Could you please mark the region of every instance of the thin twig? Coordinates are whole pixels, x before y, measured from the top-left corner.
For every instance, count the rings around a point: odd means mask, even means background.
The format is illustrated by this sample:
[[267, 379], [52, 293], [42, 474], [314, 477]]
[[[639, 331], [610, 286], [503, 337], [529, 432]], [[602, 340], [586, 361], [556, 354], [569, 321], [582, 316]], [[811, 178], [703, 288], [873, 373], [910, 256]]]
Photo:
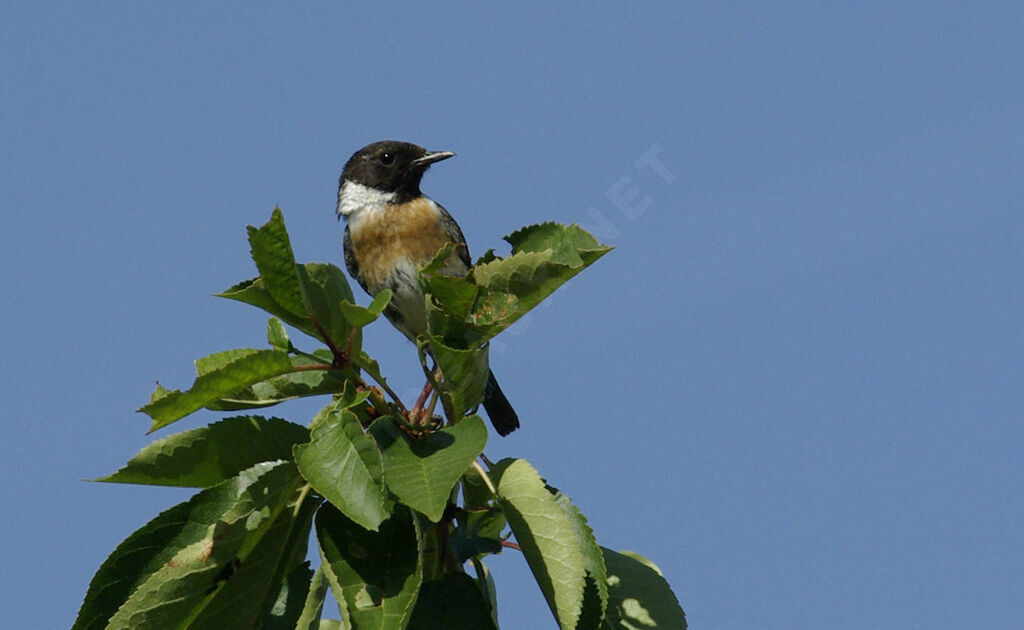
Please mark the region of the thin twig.
[[481, 477], [485, 484], [494, 496], [498, 494], [495, 487], [486, 472], [483, 468], [478, 461], [474, 460], [473, 465], [476, 470]]
[[346, 356], [341, 350], [340, 351], [315, 317], [310, 316], [310, 320], [321, 336], [321, 338], [331, 351], [334, 356], [336, 362], [342, 359]]
[[302, 356], [320, 363], [321, 363], [325, 360], [321, 357], [317, 356], [314, 354], [308, 353], [299, 349], [291, 344], [287, 351], [298, 356]]
[[311, 485], [307, 483], [303, 487], [297, 500], [293, 512], [293, 519], [298, 517], [299, 511], [303, 503], [311, 490]]
[[[407, 412], [407, 410], [397, 393], [392, 390], [383, 379], [384, 378], [379, 379], [371, 372], [362, 368], [358, 362], [353, 361], [352, 365], [363, 370], [378, 386], [390, 396], [402, 412]], [[366, 383], [356, 375], [357, 384], [361, 384], [366, 387]]]
[[292, 367], [292, 371], [308, 371], [317, 370], [328, 371], [337, 369], [333, 365], [324, 363], [319, 363], [317, 364], [311, 364], [295, 366]]

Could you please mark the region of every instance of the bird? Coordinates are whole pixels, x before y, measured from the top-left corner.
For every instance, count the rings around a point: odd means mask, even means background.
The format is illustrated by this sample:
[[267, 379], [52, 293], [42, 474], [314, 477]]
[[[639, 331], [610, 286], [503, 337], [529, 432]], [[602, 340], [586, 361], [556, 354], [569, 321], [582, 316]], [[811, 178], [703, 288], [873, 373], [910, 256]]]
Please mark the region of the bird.
[[[386, 289], [391, 289], [392, 297], [384, 312], [388, 320], [411, 341], [427, 332], [427, 317], [423, 293], [418, 280], [418, 271], [433, 259], [447, 243], [455, 246], [440, 272], [451, 277], [464, 277], [471, 269], [471, 260], [465, 237], [457, 222], [445, 208], [421, 192], [420, 184], [424, 174], [431, 165], [454, 156], [452, 151], [429, 151], [413, 143], [387, 140], [372, 143], [355, 152], [346, 163], [339, 179], [336, 215], [347, 220], [343, 242], [345, 264], [349, 273], [369, 295], [374, 296]], [[484, 392], [483, 405], [498, 435], [506, 436], [520, 426], [518, 416], [498, 384], [493, 372], [489, 372]]]

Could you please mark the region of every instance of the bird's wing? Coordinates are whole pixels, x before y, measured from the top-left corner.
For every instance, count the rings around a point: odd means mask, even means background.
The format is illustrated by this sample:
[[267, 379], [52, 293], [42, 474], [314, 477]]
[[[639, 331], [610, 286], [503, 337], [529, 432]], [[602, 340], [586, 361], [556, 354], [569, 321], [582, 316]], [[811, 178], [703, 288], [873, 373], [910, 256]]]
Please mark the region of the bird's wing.
[[471, 267], [471, 259], [466, 241], [461, 229], [455, 220], [446, 209], [438, 204], [440, 212], [440, 220], [442, 227], [452, 242], [456, 244], [456, 253], [458, 257], [465, 265], [467, 270]]
[[359, 265], [354, 252], [350, 228], [347, 224], [346, 226], [343, 241], [343, 246], [345, 262], [346, 267], [349, 273], [360, 285], [368, 294], [370, 292], [365, 281], [361, 275]]

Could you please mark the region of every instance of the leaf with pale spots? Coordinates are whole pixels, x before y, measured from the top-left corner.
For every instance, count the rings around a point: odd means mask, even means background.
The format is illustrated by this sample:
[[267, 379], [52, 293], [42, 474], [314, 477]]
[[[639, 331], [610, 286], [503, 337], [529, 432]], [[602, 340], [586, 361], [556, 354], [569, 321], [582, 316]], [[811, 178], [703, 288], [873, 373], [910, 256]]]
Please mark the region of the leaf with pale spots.
[[552, 493], [557, 504], [562, 508], [569, 520], [576, 535], [576, 540], [585, 562], [586, 578], [581, 614], [576, 626], [576, 630], [600, 630], [608, 603], [608, 591], [606, 570], [599, 545], [585, 517], [576, 505], [572, 503], [568, 496], [556, 489], [548, 486], [548, 490]]
[[378, 532], [368, 531], [328, 504], [317, 513], [315, 526], [322, 562], [339, 605], [354, 628], [382, 630], [403, 630], [408, 624], [422, 581], [422, 555], [419, 526], [415, 514], [404, 506], [398, 506], [390, 518], [382, 522]]
[[545, 223], [524, 228], [504, 238], [512, 245], [512, 254], [506, 258], [499, 258], [491, 251], [481, 258], [465, 279], [443, 276], [443, 251], [421, 272], [421, 283], [429, 297], [427, 301], [429, 332], [451, 347], [469, 349], [479, 346], [517, 321], [563, 284], [613, 248], [599, 244], [594, 237], [578, 226]]
[[[129, 536], [110, 556], [95, 574], [72, 630], [153, 628], [179, 627], [184, 623], [216, 612], [220, 604], [235, 600], [238, 587], [248, 595], [251, 605], [234, 612], [238, 623], [254, 625], [280, 566], [294, 547], [293, 535], [305, 540], [309, 531], [295, 526], [297, 514], [287, 508], [302, 482], [291, 462], [259, 463], [224, 482], [196, 494], [191, 500], [169, 509]], [[242, 577], [243, 567], [270, 562], [272, 566]], [[200, 623], [190, 627], [211, 627]], [[239, 586], [227, 587], [234, 580]], [[311, 510], [302, 513], [309, 518]]]
[[574, 629], [580, 616], [584, 598], [588, 563], [581, 549], [573, 521], [546, 486], [544, 479], [523, 459], [506, 459], [497, 463], [490, 472], [495, 481], [498, 500], [526, 560], [560, 627], [564, 630]]
[[636, 628], [674, 630], [685, 630], [687, 626], [684, 613], [670, 587], [657, 566], [639, 554], [627, 551], [618, 552], [602, 547], [604, 562], [607, 568], [607, 577], [609, 600], [605, 623], [608, 630], [632, 630]]
[[273, 348], [284, 351], [289, 351], [292, 347], [287, 331], [281, 321], [275, 317], [268, 318], [267, 331], [268, 342]]

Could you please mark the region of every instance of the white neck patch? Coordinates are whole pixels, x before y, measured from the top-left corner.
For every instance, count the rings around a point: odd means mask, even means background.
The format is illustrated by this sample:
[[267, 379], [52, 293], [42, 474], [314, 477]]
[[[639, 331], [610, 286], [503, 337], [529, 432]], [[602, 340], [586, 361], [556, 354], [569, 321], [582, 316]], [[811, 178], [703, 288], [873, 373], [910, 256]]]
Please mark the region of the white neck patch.
[[396, 199], [396, 192], [384, 192], [349, 180], [345, 180], [339, 190], [338, 197], [338, 204], [336, 210], [337, 215], [348, 217], [366, 210], [372, 210], [391, 203]]

